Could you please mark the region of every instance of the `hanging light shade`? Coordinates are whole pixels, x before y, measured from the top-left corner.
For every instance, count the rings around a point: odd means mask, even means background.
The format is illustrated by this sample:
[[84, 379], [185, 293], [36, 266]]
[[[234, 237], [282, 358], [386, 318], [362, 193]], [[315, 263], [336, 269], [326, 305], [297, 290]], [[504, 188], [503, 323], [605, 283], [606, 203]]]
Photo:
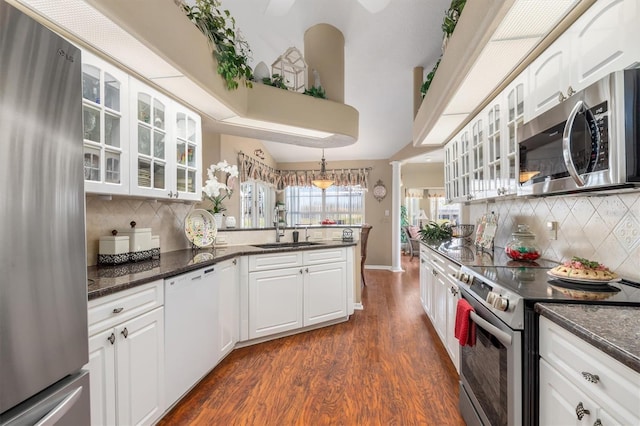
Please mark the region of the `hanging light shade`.
[[321, 168], [320, 175], [317, 179], [312, 180], [312, 184], [320, 189], [325, 190], [334, 184], [334, 181], [328, 178], [326, 172], [326, 163], [324, 155], [324, 150], [322, 151]]

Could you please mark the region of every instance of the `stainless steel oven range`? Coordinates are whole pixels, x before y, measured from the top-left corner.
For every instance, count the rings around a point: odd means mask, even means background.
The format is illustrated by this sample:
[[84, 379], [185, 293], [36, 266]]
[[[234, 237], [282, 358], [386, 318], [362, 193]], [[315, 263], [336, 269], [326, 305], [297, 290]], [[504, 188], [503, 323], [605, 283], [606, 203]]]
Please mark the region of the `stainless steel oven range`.
[[460, 410], [468, 426], [479, 425], [538, 425], [538, 318], [533, 308], [536, 302], [588, 303], [630, 305], [640, 305], [640, 285], [626, 281], [616, 283], [582, 287], [550, 278], [547, 273], [551, 266], [539, 261], [536, 267], [487, 267], [463, 266], [456, 277], [463, 297], [475, 309], [470, 318], [476, 325], [476, 344], [472, 346], [462, 346], [460, 354]]

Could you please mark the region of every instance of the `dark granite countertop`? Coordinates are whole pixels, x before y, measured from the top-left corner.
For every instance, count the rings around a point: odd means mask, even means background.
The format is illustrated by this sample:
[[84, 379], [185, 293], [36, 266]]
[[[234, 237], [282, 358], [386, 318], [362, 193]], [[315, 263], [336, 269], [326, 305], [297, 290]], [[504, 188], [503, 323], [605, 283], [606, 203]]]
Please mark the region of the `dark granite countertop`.
[[640, 310], [639, 306], [589, 305], [545, 303], [537, 303], [535, 307], [536, 312], [571, 332], [637, 372], [640, 372]]
[[88, 299], [91, 300], [154, 281], [174, 276], [243, 255], [284, 252], [296, 250], [313, 250], [336, 247], [342, 247], [355, 246], [356, 242], [331, 241], [300, 247], [285, 247], [265, 249], [249, 245], [225, 246], [195, 250], [188, 249], [162, 253], [159, 259], [145, 261], [112, 266], [88, 266]]

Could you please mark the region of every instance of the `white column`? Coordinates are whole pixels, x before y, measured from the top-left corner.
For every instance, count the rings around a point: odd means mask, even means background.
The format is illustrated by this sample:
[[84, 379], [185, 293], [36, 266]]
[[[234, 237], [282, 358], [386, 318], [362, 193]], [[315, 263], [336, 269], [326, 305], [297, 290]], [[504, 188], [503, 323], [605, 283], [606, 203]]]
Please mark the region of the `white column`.
[[401, 231], [400, 227], [401, 221], [400, 215], [401, 203], [401, 163], [397, 161], [392, 161], [392, 213], [391, 217], [392, 223], [392, 272], [402, 272], [401, 263], [401, 252], [400, 248], [401, 242]]

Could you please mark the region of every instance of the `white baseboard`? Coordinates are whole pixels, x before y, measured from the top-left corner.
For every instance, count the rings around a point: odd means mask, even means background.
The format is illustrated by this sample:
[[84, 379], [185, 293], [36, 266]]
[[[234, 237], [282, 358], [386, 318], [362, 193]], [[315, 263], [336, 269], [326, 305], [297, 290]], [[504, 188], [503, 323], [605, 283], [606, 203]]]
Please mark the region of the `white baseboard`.
[[387, 265], [365, 265], [365, 269], [378, 270], [386, 270], [391, 271], [392, 269], [392, 267]]
[[404, 272], [403, 268], [395, 269], [391, 266], [385, 265], [365, 265], [365, 269], [378, 270], [386, 270], [392, 272]]
[[354, 310], [364, 310], [364, 305], [363, 307], [362, 303], [354, 303]]

